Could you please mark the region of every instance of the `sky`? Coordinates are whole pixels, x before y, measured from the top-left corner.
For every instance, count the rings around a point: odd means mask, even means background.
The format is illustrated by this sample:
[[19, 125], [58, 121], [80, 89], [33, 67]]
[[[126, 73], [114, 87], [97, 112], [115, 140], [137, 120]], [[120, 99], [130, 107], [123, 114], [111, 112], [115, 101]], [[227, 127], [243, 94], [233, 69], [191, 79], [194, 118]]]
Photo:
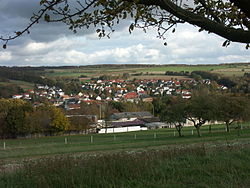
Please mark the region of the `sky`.
[[[166, 41], [157, 38], [157, 31], [153, 29], [148, 30], [146, 34], [140, 29], [133, 31], [131, 35], [128, 30], [129, 25], [129, 21], [124, 21], [117, 27], [115, 32], [112, 34], [110, 39], [106, 38], [99, 39], [94, 29], [85, 29], [79, 30], [77, 34], [69, 31], [66, 25], [59, 23], [47, 23], [41, 22], [37, 24], [30, 30], [30, 35], [26, 34], [8, 43], [7, 49], [0, 48], [0, 66], [73, 66], [103, 64], [214, 64], [244, 62], [250, 62], [250, 51], [245, 49], [245, 44], [233, 43], [227, 48], [221, 46], [226, 39], [206, 32], [198, 32], [198, 28], [188, 24], [178, 25], [175, 33], [169, 32], [166, 35]], [[5, 37], [10, 35], [17, 31], [22, 30], [28, 24], [33, 12], [39, 10], [39, 0], [0, 0], [0, 35]], [[167, 42], [167, 47], [163, 44]], [[4, 44], [0, 42], [1, 46]]]

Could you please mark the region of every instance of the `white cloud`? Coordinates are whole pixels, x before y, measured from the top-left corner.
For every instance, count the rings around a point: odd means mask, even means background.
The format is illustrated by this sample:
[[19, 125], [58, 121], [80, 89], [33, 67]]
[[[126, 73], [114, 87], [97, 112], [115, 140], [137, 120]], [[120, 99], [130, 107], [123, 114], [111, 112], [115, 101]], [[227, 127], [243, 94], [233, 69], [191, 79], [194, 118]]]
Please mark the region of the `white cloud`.
[[[37, 25], [31, 30], [31, 34], [23, 36], [15, 41], [11, 41], [8, 46], [8, 51], [0, 51], [0, 65], [13, 65], [17, 66], [26, 65], [32, 66], [33, 65], [40, 66], [49, 65], [53, 66], [68, 65], [102, 64], [109, 63], [127, 63], [164, 64], [185, 63], [189, 64], [247, 62], [250, 58], [249, 51], [245, 50], [242, 44], [233, 43], [227, 48], [222, 47], [223, 39], [213, 34], [208, 34], [204, 32], [199, 33], [195, 27], [186, 25], [181, 25], [177, 27], [175, 33], [168, 32], [166, 38], [167, 46], [162, 45], [165, 41], [156, 38], [157, 31], [153, 29], [148, 30], [146, 34], [141, 30], [136, 30], [129, 34], [127, 25], [129, 25], [126, 20], [118, 27], [116, 32], [111, 35], [111, 39], [101, 39], [100, 41], [93, 30], [81, 30], [77, 35], [73, 35], [64, 25], [47, 24], [43, 23]], [[12, 0], [16, 6], [9, 11], [7, 9], [12, 2], [5, 1], [4, 7], [0, 12], [0, 22], [1, 26], [0, 30], [0, 34], [4, 34], [16, 31], [24, 26], [28, 23], [28, 17], [31, 13], [30, 9], [37, 7], [27, 0], [21, 0], [30, 6], [29, 12], [23, 7], [19, 10], [16, 3], [22, 4], [20, 0]], [[37, 3], [35, 0], [32, 3]]]
[[11, 52], [0, 52], [0, 61], [10, 61], [12, 58]]

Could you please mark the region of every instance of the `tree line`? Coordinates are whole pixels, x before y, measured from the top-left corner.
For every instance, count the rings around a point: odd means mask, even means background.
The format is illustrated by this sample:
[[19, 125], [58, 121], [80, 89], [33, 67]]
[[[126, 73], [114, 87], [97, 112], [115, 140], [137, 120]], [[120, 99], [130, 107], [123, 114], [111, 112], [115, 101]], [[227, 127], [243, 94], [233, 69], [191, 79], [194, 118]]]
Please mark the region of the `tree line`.
[[[111, 113], [120, 112], [149, 111], [160, 117], [161, 120], [174, 125], [181, 137], [182, 133], [181, 131], [186, 121], [189, 120], [197, 130], [197, 134], [201, 136], [200, 128], [205, 124], [212, 121], [218, 121], [224, 123], [227, 131], [229, 132], [232, 124], [236, 122], [238, 123], [250, 120], [250, 98], [244, 95], [228, 93], [215, 93], [205, 89], [198, 91], [193, 91], [191, 99], [184, 99], [179, 96], [164, 96], [154, 99], [153, 104], [142, 102], [137, 103], [125, 102], [109, 102], [101, 104], [94, 104], [86, 105], [85, 103], [81, 103], [81, 108], [76, 110], [64, 111], [59, 108], [46, 103], [35, 107], [26, 101], [10, 99], [0, 99], [0, 138], [15, 138], [19, 136], [24, 136], [36, 134], [53, 135], [67, 132], [68, 131], [86, 131], [90, 129], [90, 125], [96, 121], [83, 115], [93, 115], [100, 119], [109, 120]], [[71, 117], [67, 119], [66, 114]]]
[[31, 134], [42, 133], [50, 135], [53, 134], [68, 130], [70, 126], [69, 120], [65, 117], [64, 113], [58, 108], [47, 104], [38, 107], [34, 107], [28, 102], [22, 100], [4, 99], [0, 99], [0, 137], [5, 138], [15, 138], [19, 136], [25, 136]]
[[112, 113], [119, 112], [150, 111], [152, 110], [152, 104], [148, 103], [141, 102], [137, 104], [129, 102], [124, 103], [120, 102], [114, 102], [99, 104], [95, 104], [97, 103], [87, 105], [86, 103], [81, 103], [80, 108], [75, 110], [65, 111], [48, 103], [41, 103], [37, 106], [33, 106], [30, 102], [18, 99], [0, 99], [0, 138], [11, 138], [24, 137], [30, 135], [40, 134], [49, 136], [73, 131], [74, 132], [87, 132], [91, 130], [91, 124], [94, 124], [97, 118], [102, 119], [109, 120], [109, 118]]
[[[201, 136], [200, 128], [206, 123], [214, 121], [224, 122], [228, 133], [230, 130], [230, 125], [235, 122], [240, 122], [249, 121], [250, 117], [250, 101], [248, 97], [244, 96], [237, 95], [233, 95], [228, 93], [220, 94], [222, 93], [212, 93], [207, 90], [202, 91], [195, 91], [193, 94], [191, 99], [187, 100], [180, 97], [169, 97], [159, 98], [153, 101], [155, 108], [156, 113], [160, 116], [161, 120], [173, 124], [177, 130], [180, 136], [182, 136], [181, 131], [186, 121], [187, 120], [191, 121], [194, 127], [196, 128], [198, 136]], [[209, 126], [210, 130], [211, 130], [211, 125]]]

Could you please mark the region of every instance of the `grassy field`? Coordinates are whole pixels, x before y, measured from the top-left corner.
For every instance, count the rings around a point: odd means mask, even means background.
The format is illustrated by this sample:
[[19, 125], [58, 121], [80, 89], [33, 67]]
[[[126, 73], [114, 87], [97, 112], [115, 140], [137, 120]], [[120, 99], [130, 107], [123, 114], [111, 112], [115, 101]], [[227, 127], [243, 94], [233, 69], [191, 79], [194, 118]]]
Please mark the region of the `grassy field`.
[[[147, 131], [114, 134], [88, 135], [67, 136], [68, 141], [65, 145], [65, 136], [31, 139], [5, 140], [7, 148], [0, 150], [0, 158], [2, 170], [0, 174], [0, 187], [58, 187], [115, 188], [131, 188], [200, 187], [250, 187], [250, 168], [249, 164], [250, 156], [250, 130], [248, 124], [244, 124], [242, 130], [237, 130], [233, 127], [230, 133], [225, 133], [224, 125], [213, 126], [211, 134], [207, 131], [209, 127], [205, 126], [201, 129], [203, 134], [201, 138], [197, 137], [196, 133], [192, 134], [192, 127], [188, 127], [183, 130], [184, 137], [179, 138], [173, 129], [162, 129]], [[92, 144], [90, 136], [94, 136]], [[0, 144], [3, 144], [3, 139]]]
[[8, 82], [0, 82], [0, 85], [15, 85], [19, 86], [23, 89], [26, 90], [30, 89], [34, 89], [34, 84], [29, 82], [15, 80], [11, 80]]
[[[220, 142], [224, 143], [228, 141], [233, 141], [236, 139], [240, 139], [245, 140], [249, 138], [250, 142], [250, 129], [246, 128], [248, 125], [243, 125], [245, 129], [238, 131], [234, 127], [230, 133], [225, 133], [225, 128], [221, 125], [215, 125], [212, 129], [212, 133], [208, 133], [208, 125], [201, 128], [203, 135], [200, 139], [196, 135], [196, 130], [191, 127], [185, 127], [183, 130], [184, 137], [179, 138], [174, 128], [170, 129], [161, 129], [145, 131], [123, 133], [111, 134], [100, 134], [84, 135], [62, 136], [47, 137], [28, 139], [20, 139], [0, 140], [0, 159], [3, 165], [4, 161], [20, 160], [28, 158], [43, 156], [49, 156], [65, 154], [71, 154], [85, 152], [113, 151], [157, 147], [167, 145], [205, 143]], [[65, 144], [65, 137], [67, 140], [67, 144]], [[240, 137], [236, 135], [240, 132]], [[3, 147], [5, 141], [5, 150]]]
[[81, 75], [84, 75], [90, 77], [97, 77], [101, 75], [107, 74], [108, 75], [121, 75], [126, 72], [132, 74], [137, 73], [141, 73], [145, 74], [148, 73], [159, 74], [163, 74], [167, 71], [175, 71], [173, 72], [188, 71], [190, 72], [195, 71], [208, 71], [221, 74], [227, 76], [241, 76], [246, 72], [250, 72], [250, 68], [247, 64], [241, 65], [242, 64], [237, 65], [229, 64], [224, 64], [222, 65], [181, 65], [175, 66], [171, 65], [151, 67], [146, 68], [140, 67], [104, 67], [98, 68], [84, 67], [68, 69], [50, 69], [46, 70], [46, 75], [49, 77], [62, 77], [77, 78]]

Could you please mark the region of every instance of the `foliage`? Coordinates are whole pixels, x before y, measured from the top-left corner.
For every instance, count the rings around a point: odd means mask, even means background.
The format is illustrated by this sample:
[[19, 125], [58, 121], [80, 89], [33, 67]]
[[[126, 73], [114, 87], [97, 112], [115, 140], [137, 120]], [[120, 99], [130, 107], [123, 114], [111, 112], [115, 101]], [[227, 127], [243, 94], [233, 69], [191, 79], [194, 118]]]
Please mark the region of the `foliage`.
[[229, 132], [229, 127], [233, 122], [237, 121], [241, 121], [245, 120], [250, 117], [249, 104], [249, 99], [248, 99], [245, 97], [238, 97], [226, 95], [215, 95], [214, 98], [216, 101], [215, 108], [217, 108], [216, 118], [217, 120], [225, 122], [226, 126], [227, 132]]
[[174, 34], [177, 24], [182, 24], [186, 22], [199, 27], [200, 31], [205, 30], [216, 34], [226, 39], [222, 46], [228, 46], [231, 41], [236, 42], [247, 43], [246, 48], [249, 48], [250, 37], [249, 30], [250, 26], [249, 21], [250, 17], [249, 10], [250, 4], [248, 0], [222, 0], [216, 1], [194, 0], [190, 2], [186, 1], [164, 0], [160, 1], [154, 0], [128, 0], [124, 1], [104, 0], [91, 0], [77, 1], [77, 3], [72, 3], [67, 0], [40, 0], [41, 10], [31, 18], [31, 22], [23, 31], [16, 31], [14, 36], [0, 38], [4, 43], [3, 47], [5, 50], [8, 41], [16, 38], [27, 32], [29, 33], [32, 26], [37, 23], [43, 18], [47, 22], [63, 22], [68, 25], [69, 29], [76, 33], [78, 29], [96, 27], [96, 31], [99, 37], [110, 37], [110, 34], [115, 31], [115, 26], [123, 20], [128, 19], [133, 22], [128, 27], [129, 32], [131, 32], [136, 28], [141, 28], [146, 32], [147, 29], [153, 27], [157, 28], [158, 36], [160, 38], [165, 38], [165, 34], [170, 28]]
[[179, 98], [172, 98], [169, 104], [167, 104], [165, 108], [162, 110], [161, 115], [164, 121], [168, 122], [166, 123], [174, 124], [175, 127], [178, 132], [178, 133], [180, 137], [182, 136], [181, 131], [183, 127], [186, 120], [185, 107], [186, 109], [186, 103], [183, 99]]
[[60, 109], [53, 106], [52, 107], [51, 105], [49, 110], [51, 114], [50, 113], [51, 121], [50, 125], [54, 130], [55, 128], [56, 132], [61, 131], [65, 131], [69, 129], [69, 123], [68, 118], [66, 118], [64, 114]]
[[2, 123], [3, 123], [1, 129], [2, 127], [2, 135], [0, 135], [1, 136], [11, 137], [14, 138], [18, 136], [19, 135], [24, 135], [28, 133], [29, 133], [29, 124], [27, 119], [28, 113], [32, 112], [32, 108], [30, 104], [21, 100], [16, 100], [0, 99], [0, 110], [1, 118], [0, 116]]
[[46, 108], [42, 107], [38, 107], [33, 110], [33, 111], [29, 116], [29, 121], [31, 130], [30, 130], [32, 134], [37, 133], [46, 133], [48, 131], [50, 127], [49, 126], [51, 122], [50, 114], [52, 114]]
[[217, 112], [215, 108], [214, 107], [215, 102], [213, 97], [209, 91], [207, 90], [200, 90], [202, 91], [197, 91], [193, 93], [191, 100], [187, 102], [186, 108], [185, 111], [186, 118], [192, 122], [197, 131], [199, 137], [200, 135], [201, 137], [200, 128], [200, 127], [206, 123], [207, 122], [215, 119], [216, 118], [215, 115]]
[[198, 74], [199, 75], [204, 79], [209, 79], [213, 81], [216, 81], [220, 78], [218, 74], [213, 73], [206, 71], [192, 71], [191, 73], [191, 77], [195, 78]]
[[9, 98], [16, 94], [23, 93], [24, 91], [23, 89], [16, 85], [8, 84], [4, 84], [6, 85], [0, 85], [0, 97], [5, 98]]
[[93, 122], [90, 119], [84, 116], [73, 116], [69, 118], [70, 124], [69, 130], [82, 131], [87, 131], [91, 122]]
[[30, 103], [26, 102], [22, 100], [6, 99], [0, 99], [0, 137], [15, 138], [18, 136], [24, 136], [35, 133], [58, 132], [68, 130], [69, 126], [69, 121], [61, 110], [53, 106], [45, 105], [37, 108], [33, 108]]

